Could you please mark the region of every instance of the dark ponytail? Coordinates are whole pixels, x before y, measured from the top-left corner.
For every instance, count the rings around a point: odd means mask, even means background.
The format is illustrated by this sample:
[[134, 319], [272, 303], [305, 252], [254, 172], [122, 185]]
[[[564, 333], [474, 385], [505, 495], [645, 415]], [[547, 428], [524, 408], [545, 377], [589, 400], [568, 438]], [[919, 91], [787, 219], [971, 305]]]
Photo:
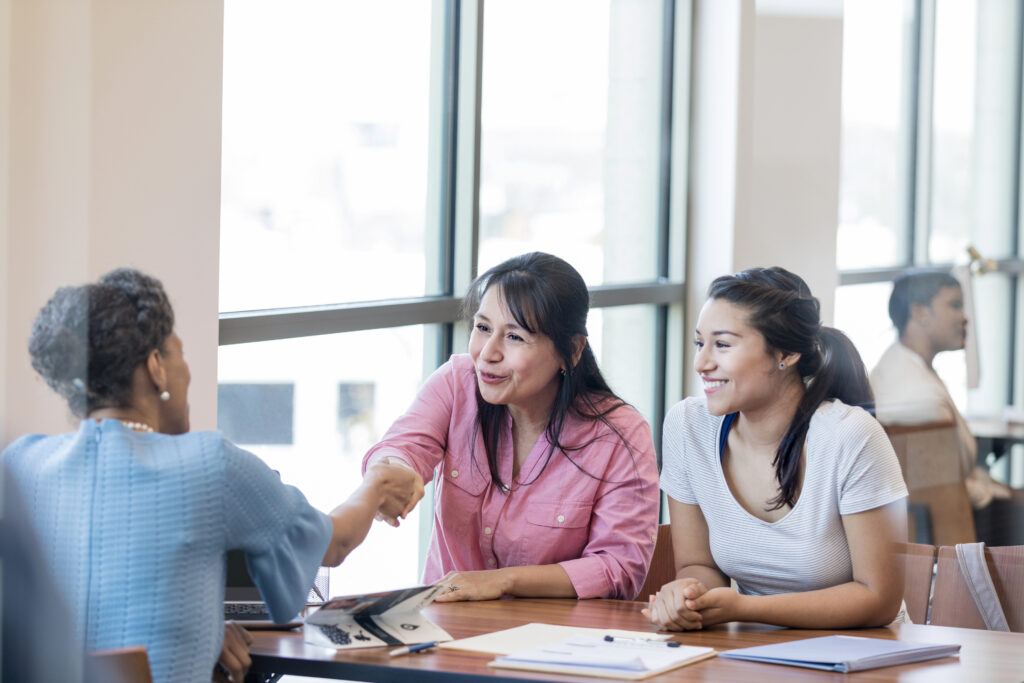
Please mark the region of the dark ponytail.
[[797, 370], [804, 382], [805, 393], [780, 444], [774, 462], [781, 492], [770, 501], [772, 510], [794, 505], [798, 488], [800, 458], [811, 418], [822, 402], [837, 399], [849, 405], [872, 409], [873, 398], [864, 364], [852, 342], [841, 331], [820, 325], [820, 304], [800, 277], [781, 267], [747, 269], [735, 275], [718, 277], [709, 287], [708, 298], [728, 301], [749, 310], [748, 323], [763, 335], [769, 351], [800, 353]]

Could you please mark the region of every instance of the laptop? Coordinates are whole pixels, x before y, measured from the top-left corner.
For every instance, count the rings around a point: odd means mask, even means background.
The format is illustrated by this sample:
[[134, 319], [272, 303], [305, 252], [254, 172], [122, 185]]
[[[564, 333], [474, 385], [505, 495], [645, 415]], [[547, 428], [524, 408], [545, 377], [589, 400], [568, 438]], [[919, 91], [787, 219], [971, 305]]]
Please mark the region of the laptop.
[[[273, 622], [258, 589], [248, 573], [244, 552], [240, 550], [232, 550], [227, 552], [227, 563], [224, 612], [225, 619], [238, 622], [248, 630], [283, 630], [296, 628], [302, 625], [302, 615], [298, 614], [282, 625]], [[313, 586], [307, 598], [307, 605], [319, 605], [326, 601], [328, 593], [328, 569], [321, 567], [318, 573]]]

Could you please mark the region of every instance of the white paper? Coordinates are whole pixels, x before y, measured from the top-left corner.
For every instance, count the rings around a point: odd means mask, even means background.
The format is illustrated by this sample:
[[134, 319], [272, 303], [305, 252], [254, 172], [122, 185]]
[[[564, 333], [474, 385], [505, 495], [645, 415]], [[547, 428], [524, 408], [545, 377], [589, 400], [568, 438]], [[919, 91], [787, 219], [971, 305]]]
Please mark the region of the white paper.
[[615, 629], [600, 629], [536, 623], [526, 625], [473, 637], [442, 643], [438, 647], [479, 652], [500, 655], [505, 655], [559, 643], [579, 636], [602, 638], [606, 635], [627, 638], [640, 638], [661, 641], [669, 639], [669, 635], [652, 632], [634, 631]]
[[498, 659], [504, 662], [528, 662], [562, 664], [592, 668], [620, 669], [630, 671], [651, 671], [710, 652], [712, 648], [682, 646], [669, 648], [664, 641], [652, 641], [648, 644], [625, 642], [608, 642], [599, 637], [587, 636], [574, 636], [565, 641], [511, 654]]

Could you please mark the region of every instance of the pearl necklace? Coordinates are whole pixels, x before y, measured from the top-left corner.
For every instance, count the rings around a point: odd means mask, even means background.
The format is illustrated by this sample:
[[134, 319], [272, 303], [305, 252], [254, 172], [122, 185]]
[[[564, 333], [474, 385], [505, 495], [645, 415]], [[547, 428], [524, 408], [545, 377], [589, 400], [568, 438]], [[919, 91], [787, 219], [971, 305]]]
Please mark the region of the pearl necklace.
[[155, 431], [152, 427], [147, 424], [135, 421], [125, 420], [121, 420], [123, 425], [133, 431], [143, 433], [151, 433]]

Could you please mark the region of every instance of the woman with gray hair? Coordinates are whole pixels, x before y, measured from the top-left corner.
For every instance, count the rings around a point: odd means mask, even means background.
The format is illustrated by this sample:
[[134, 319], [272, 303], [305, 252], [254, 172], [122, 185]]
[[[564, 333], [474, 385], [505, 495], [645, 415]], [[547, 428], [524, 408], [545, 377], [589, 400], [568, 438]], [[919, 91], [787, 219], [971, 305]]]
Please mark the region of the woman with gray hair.
[[[286, 621], [299, 612], [320, 565], [338, 565], [365, 536], [376, 513], [393, 520], [403, 517], [423, 495], [419, 478], [402, 468], [383, 464], [373, 467], [355, 493], [328, 515], [314, 509], [297, 489], [286, 485], [261, 460], [224, 439], [219, 432], [189, 432], [188, 387], [191, 379], [180, 338], [174, 332], [174, 313], [160, 282], [136, 270], [118, 269], [90, 285], [60, 288], [37, 316], [29, 344], [33, 367], [82, 420], [76, 432], [54, 436], [27, 435], [12, 443], [3, 454], [5, 469], [24, 493], [35, 532], [73, 614], [78, 637], [89, 651], [139, 645], [146, 646], [155, 682], [210, 680], [222, 643], [225, 560], [228, 549], [244, 550], [249, 570], [275, 621]], [[220, 680], [241, 681], [248, 664], [247, 647], [230, 628], [221, 658]]]

